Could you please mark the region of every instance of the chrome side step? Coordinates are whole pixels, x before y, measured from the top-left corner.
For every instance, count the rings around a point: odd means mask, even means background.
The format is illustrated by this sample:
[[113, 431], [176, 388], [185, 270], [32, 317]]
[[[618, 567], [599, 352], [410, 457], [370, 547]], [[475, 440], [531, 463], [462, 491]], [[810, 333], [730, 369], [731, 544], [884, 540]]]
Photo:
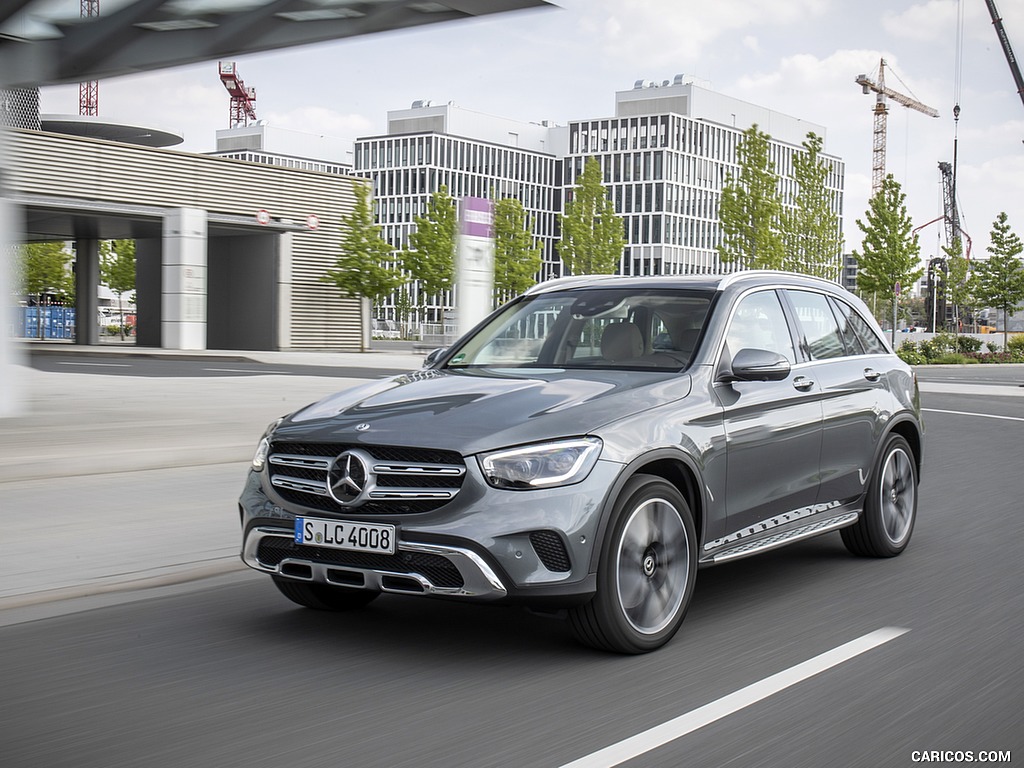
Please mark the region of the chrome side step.
[[817, 521], [764, 537], [746, 541], [719, 551], [701, 562], [716, 564], [749, 556], [773, 549], [804, 539], [809, 538], [855, 524], [861, 513], [854, 511], [839, 516]]

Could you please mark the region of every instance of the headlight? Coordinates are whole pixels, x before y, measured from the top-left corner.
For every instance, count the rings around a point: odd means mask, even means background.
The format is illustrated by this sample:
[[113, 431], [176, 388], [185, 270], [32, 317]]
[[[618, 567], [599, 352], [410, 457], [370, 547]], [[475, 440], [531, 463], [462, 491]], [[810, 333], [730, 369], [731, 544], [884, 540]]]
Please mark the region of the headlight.
[[253, 456], [251, 465], [253, 470], [259, 472], [264, 468], [269, 453], [270, 445], [270, 437], [276, 428], [283, 422], [285, 417], [281, 417], [272, 422], [267, 428], [264, 433]]
[[588, 437], [529, 446], [495, 452], [479, 456], [479, 464], [488, 483], [497, 488], [520, 490], [561, 486], [579, 482], [586, 478], [598, 460], [602, 445], [601, 439]]

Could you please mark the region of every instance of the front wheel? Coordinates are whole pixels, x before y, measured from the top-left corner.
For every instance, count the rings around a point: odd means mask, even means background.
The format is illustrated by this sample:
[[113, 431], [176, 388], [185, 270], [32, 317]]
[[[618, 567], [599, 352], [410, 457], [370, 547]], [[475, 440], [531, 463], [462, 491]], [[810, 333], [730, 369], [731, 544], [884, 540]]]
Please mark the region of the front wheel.
[[297, 581], [272, 575], [273, 583], [283, 595], [296, 604], [317, 610], [332, 611], [344, 611], [363, 607], [379, 596], [379, 592], [336, 587], [323, 584]]
[[841, 537], [848, 550], [854, 554], [875, 557], [890, 557], [900, 554], [909, 542], [916, 518], [918, 481], [916, 461], [908, 442], [901, 435], [893, 434], [888, 438], [871, 474], [864, 506], [860, 520], [852, 526], [842, 529]]
[[652, 651], [667, 643], [678, 630], [691, 600], [696, 575], [697, 553], [695, 529], [689, 505], [674, 486], [656, 476], [638, 475], [627, 483], [615, 505], [599, 561], [597, 593], [589, 603], [570, 610], [570, 622], [578, 641], [600, 649], [634, 654]]

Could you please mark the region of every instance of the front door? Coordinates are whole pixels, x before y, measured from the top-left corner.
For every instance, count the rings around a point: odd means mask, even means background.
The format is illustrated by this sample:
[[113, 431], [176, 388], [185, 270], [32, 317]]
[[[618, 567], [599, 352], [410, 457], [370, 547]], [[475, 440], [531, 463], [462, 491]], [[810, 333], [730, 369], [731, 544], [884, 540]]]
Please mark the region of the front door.
[[808, 370], [809, 366], [797, 363], [792, 337], [779, 296], [774, 290], [762, 290], [745, 295], [734, 307], [726, 336], [723, 359], [744, 348], [769, 350], [785, 356], [793, 366], [790, 375], [783, 381], [734, 382], [715, 386], [724, 414], [727, 454], [726, 501], [730, 534], [751, 535], [778, 525], [777, 516], [813, 505], [818, 493], [822, 421], [821, 389]]

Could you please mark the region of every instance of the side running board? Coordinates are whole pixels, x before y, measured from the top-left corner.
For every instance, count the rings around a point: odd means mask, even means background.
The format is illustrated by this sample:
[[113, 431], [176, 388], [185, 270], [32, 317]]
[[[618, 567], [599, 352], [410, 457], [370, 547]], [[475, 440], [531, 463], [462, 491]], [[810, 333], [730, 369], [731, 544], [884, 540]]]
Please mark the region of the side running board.
[[716, 564], [756, 554], [804, 539], [854, 524], [859, 518], [859, 512], [854, 511], [825, 520], [817, 521], [758, 539], [740, 542], [717, 551], [710, 557], [702, 562]]

